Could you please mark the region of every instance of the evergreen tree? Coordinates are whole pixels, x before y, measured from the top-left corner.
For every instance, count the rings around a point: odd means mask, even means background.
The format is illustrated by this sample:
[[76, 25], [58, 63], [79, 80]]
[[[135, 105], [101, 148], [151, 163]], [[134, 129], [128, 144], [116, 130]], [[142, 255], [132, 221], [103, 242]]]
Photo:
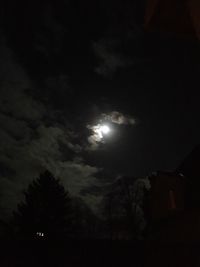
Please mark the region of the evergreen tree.
[[69, 237], [71, 228], [72, 220], [71, 200], [68, 194], [60, 183], [49, 171], [46, 171], [40, 175], [40, 177], [33, 181], [29, 186], [26, 192], [24, 192], [25, 197], [25, 201], [19, 204], [16, 212], [14, 212], [14, 223], [16, 227], [17, 232], [21, 238], [30, 238], [59, 239]]

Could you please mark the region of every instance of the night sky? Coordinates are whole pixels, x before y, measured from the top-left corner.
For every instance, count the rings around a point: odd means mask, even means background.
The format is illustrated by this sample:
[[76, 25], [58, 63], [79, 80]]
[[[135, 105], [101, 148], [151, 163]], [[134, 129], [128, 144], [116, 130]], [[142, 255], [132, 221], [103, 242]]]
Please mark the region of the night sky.
[[[111, 0], [91, 1], [72, 0], [48, 1], [43, 0], [17, 1], [8, 0], [1, 2], [0, 52], [0, 79], [1, 83], [0, 94], [0, 192], [2, 216], [6, 216], [16, 205], [21, 196], [21, 192], [43, 169], [49, 169], [54, 175], [58, 176], [73, 195], [80, 197], [95, 210], [102, 198], [104, 185], [119, 175], [129, 175], [135, 177], [145, 177], [153, 171], [160, 170], [175, 170], [185, 157], [199, 142], [200, 131], [199, 120], [200, 109], [199, 100], [199, 92], [200, 54], [199, 43], [191, 17], [187, 16], [188, 24], [181, 24], [185, 18], [182, 13], [175, 13], [176, 21], [172, 20], [174, 27], [168, 27], [165, 19], [163, 28], [156, 15], [155, 21], [145, 27], [146, 0]], [[100, 140], [96, 139], [93, 126], [104, 123], [111, 127], [111, 132]], [[162, 8], [158, 6], [155, 12], [161, 13]]]

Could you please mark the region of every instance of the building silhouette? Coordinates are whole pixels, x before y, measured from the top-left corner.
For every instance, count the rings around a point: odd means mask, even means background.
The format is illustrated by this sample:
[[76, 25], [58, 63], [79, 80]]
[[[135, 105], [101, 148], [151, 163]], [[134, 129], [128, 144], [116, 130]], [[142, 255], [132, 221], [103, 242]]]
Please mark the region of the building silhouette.
[[147, 195], [146, 204], [146, 217], [148, 222], [147, 239], [160, 241], [163, 242], [181, 242], [185, 243], [192, 242], [196, 242], [200, 241], [200, 166], [200, 148], [198, 145], [183, 161], [175, 172], [167, 172], [159, 171], [152, 174], [149, 177], [151, 187]]
[[160, 266], [164, 267], [173, 266], [200, 266], [199, 244], [200, 240], [200, 172], [200, 146], [197, 146], [182, 162], [175, 172], [167, 172], [159, 171], [152, 174], [148, 177], [150, 181], [151, 187], [147, 194], [145, 202], [146, 202], [146, 218], [148, 222], [146, 237], [145, 266]]

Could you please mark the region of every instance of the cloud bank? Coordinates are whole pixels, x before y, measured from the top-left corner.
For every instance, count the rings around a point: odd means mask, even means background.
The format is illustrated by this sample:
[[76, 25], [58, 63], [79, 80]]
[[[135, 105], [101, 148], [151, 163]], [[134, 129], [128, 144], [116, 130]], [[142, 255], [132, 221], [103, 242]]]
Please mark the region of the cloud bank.
[[101, 197], [95, 196], [88, 192], [86, 196], [82, 196], [81, 192], [92, 185], [98, 185], [98, 181], [95, 176], [98, 172], [98, 168], [85, 164], [80, 154], [82, 147], [73, 140], [77, 133], [67, 127], [68, 123], [59, 123], [57, 119], [57, 112], [48, 104], [40, 101], [33, 96], [34, 88], [26, 73], [23, 70], [15, 61], [12, 51], [6, 46], [5, 42], [1, 40], [0, 47], [0, 71], [1, 75], [0, 94], [0, 196], [0, 211], [1, 217], [5, 218], [9, 216], [18, 203], [22, 198], [22, 191], [25, 190], [29, 183], [34, 179], [45, 169], [51, 171], [55, 176], [60, 178], [66, 189], [74, 196], [81, 198], [95, 210], [95, 206]]

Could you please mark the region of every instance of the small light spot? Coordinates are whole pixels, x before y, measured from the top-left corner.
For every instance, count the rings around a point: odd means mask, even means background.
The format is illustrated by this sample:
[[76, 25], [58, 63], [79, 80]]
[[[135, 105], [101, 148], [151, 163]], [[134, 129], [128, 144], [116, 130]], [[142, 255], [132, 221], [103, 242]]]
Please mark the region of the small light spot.
[[35, 234], [39, 237], [44, 237], [44, 233], [42, 232], [38, 232]]

